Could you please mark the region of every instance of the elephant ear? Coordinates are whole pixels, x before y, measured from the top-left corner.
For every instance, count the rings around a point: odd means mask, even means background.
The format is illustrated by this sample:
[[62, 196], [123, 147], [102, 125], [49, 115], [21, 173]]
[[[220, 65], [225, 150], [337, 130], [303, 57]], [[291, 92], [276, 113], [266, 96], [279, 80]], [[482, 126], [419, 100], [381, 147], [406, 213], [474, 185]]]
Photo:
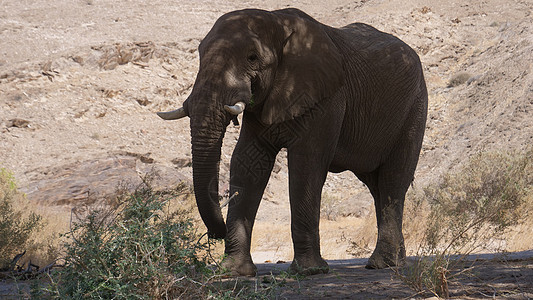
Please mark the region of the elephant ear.
[[326, 27], [304, 13], [296, 9], [287, 9], [273, 12], [278, 16], [285, 31], [285, 39], [282, 52], [272, 88], [264, 103], [261, 116], [262, 121], [267, 124], [271, 124], [286, 121], [302, 115], [323, 99], [333, 96], [343, 84], [343, 77], [342, 56], [336, 46], [326, 32]]

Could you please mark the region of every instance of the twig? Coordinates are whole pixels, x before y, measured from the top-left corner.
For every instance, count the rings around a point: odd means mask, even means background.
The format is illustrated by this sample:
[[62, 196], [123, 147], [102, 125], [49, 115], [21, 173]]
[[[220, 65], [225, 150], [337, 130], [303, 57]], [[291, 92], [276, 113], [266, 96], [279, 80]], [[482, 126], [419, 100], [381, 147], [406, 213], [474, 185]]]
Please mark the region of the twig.
[[[4, 279], [5, 278], [12, 278], [31, 279], [35, 278], [39, 275], [45, 273], [49, 274], [50, 271], [55, 267], [63, 267], [63, 265], [57, 265], [55, 261], [41, 269], [30, 261], [26, 269], [22, 269], [20, 266], [18, 271], [13, 269], [9, 271], [4, 272], [0, 272], [0, 278]], [[17, 261], [21, 258], [23, 254], [20, 254], [15, 257]]]
[[230, 201], [234, 199], [234, 197], [238, 196], [239, 194], [239, 192], [235, 192], [233, 195], [226, 200], [220, 204], [220, 208], [223, 208], [228, 205]]
[[172, 73], [172, 69], [168, 67], [164, 66], [166, 65], [161, 65], [162, 68], [170, 73]]
[[132, 64], [139, 66], [143, 68], [148, 68], [149, 66], [150, 65], [146, 65], [138, 62], [133, 61]]
[[16, 255], [10, 264], [9, 271], [14, 271], [17, 264], [20, 259], [25, 255], [26, 251], [25, 249], [24, 252]]
[[455, 242], [455, 241], [462, 237], [467, 231], [490, 218], [496, 215], [499, 212], [495, 212], [487, 217], [485, 217], [481, 218], [476, 221], [475, 221], [469, 225], [459, 233], [459, 234], [452, 238], [452, 239], [445, 249], [442, 252], [443, 254], [448, 252], [449, 248], [453, 246]]

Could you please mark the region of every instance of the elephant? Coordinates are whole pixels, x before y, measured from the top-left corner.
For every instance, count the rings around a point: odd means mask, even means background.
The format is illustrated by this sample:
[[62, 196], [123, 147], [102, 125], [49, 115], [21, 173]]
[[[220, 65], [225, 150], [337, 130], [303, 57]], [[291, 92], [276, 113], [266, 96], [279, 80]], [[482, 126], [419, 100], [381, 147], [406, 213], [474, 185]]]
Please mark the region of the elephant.
[[[287, 154], [291, 224], [294, 257], [288, 271], [306, 274], [326, 273], [330, 269], [320, 253], [319, 227], [321, 194], [328, 172], [351, 171], [367, 186], [374, 200], [378, 232], [376, 246], [367, 263], [367, 268], [384, 268], [401, 264], [406, 257], [402, 227], [402, 220], [405, 195], [413, 180], [421, 149], [427, 115], [428, 96], [421, 63], [415, 51], [398, 38], [362, 23], [355, 23], [339, 28], [324, 25], [298, 9], [289, 8], [272, 11], [249, 9], [230, 12], [220, 17], [199, 45], [199, 70], [190, 94], [181, 107], [172, 111], [157, 113], [165, 121], [189, 117], [191, 134], [193, 183], [198, 210], [211, 238], [225, 239], [225, 257], [221, 265], [238, 276], [254, 276], [257, 271], [250, 253], [252, 230], [259, 205], [279, 151], [286, 148]], [[228, 125], [241, 113], [242, 119], [239, 136], [230, 161], [230, 200], [225, 224], [221, 211], [218, 184], [222, 141]]]

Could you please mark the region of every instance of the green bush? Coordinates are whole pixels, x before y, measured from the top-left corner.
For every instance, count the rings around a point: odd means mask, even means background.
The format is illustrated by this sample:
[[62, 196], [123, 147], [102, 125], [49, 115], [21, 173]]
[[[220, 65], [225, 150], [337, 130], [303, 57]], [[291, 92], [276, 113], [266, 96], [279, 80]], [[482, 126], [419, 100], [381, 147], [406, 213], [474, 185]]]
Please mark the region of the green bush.
[[4, 168], [0, 168], [0, 242], [0, 269], [7, 269], [14, 256], [28, 249], [32, 244], [30, 237], [42, 228], [41, 216], [34, 213], [25, 214], [20, 207], [26, 200], [24, 194], [18, 191], [13, 175]]
[[199, 254], [207, 248], [207, 243], [198, 243], [199, 237], [196, 233], [187, 212], [179, 209], [171, 209], [169, 198], [154, 192], [149, 187], [142, 187], [131, 195], [125, 195], [117, 207], [95, 210], [74, 223], [72, 230], [66, 235], [69, 240], [64, 246], [65, 252], [65, 267], [55, 277], [55, 293], [59, 298], [120, 299], [147, 299], [174, 298], [184, 293], [192, 296], [201, 292], [199, 282], [205, 282], [207, 274], [213, 274], [207, 267], [206, 259]]
[[[504, 250], [506, 232], [513, 226], [525, 220], [528, 214], [526, 207], [531, 205], [527, 203], [533, 192], [533, 150], [525, 153], [507, 152], [491, 152], [475, 154], [460, 171], [444, 175], [440, 183], [426, 187], [422, 196], [415, 199], [415, 208], [429, 207], [429, 213], [427, 217], [424, 237], [418, 251], [416, 261], [400, 271], [403, 280], [418, 291], [429, 291], [439, 296], [448, 297], [448, 282], [464, 271], [460, 267], [466, 255], [476, 252], [485, 251], [492, 252]], [[425, 200], [428, 205], [422, 205]]]
[[115, 208], [94, 210], [74, 223], [72, 230], [66, 235], [69, 241], [64, 246], [65, 252], [65, 267], [51, 275], [52, 284], [45, 288], [47, 296], [62, 299], [244, 299], [265, 299], [277, 291], [277, 284], [255, 283], [255, 289], [249, 281], [225, 279], [208, 264], [214, 262], [210, 252], [212, 241], [204, 241], [196, 231], [189, 212], [177, 207], [176, 203], [171, 203], [177, 197], [190, 193], [184, 186], [171, 193], [156, 193], [146, 185], [129, 195], [124, 195]]

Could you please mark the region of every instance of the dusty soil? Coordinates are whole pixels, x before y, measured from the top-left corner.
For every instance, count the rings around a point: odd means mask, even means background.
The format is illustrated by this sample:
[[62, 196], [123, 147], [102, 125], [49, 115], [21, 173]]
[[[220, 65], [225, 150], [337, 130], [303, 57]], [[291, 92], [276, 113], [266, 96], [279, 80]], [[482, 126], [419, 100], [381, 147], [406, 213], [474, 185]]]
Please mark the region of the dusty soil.
[[[13, 171], [20, 186], [34, 206], [44, 210], [69, 210], [96, 196], [112, 194], [119, 183], [125, 181], [134, 187], [142, 174], [157, 172], [160, 177], [157, 184], [163, 188], [191, 178], [190, 135], [187, 121], [163, 122], [154, 113], [179, 107], [190, 91], [198, 68], [197, 45], [219, 16], [233, 10], [252, 7], [272, 10], [290, 6], [300, 8], [325, 24], [338, 27], [354, 22], [363, 22], [396, 35], [416, 49], [423, 63], [430, 96], [428, 126], [415, 183], [417, 188], [436, 180], [444, 172], [458, 167], [472, 154], [482, 150], [505, 149], [523, 150], [533, 143], [533, 74], [532, 70], [533, 44], [533, 1], [476, 0], [463, 3], [437, 0], [392, 1], [372, 0], [294, 1], [290, 3], [281, 1], [128, 1], [94, 0], [22, 1], [2, 0], [0, 6], [0, 166]], [[349, 172], [330, 174], [324, 188], [324, 195], [335, 208], [336, 220], [322, 222], [321, 233], [324, 256], [328, 259], [344, 259], [352, 257], [347, 251], [365, 216], [372, 213], [371, 198], [365, 187]], [[291, 260], [286, 156], [281, 153], [258, 213], [253, 244], [253, 257], [256, 262]], [[221, 166], [221, 193], [228, 187], [229, 160], [240, 128], [230, 126], [225, 137]], [[385, 277], [361, 283], [363, 289], [376, 282], [377, 289], [383, 288], [385, 298], [397, 295], [385, 292], [397, 283], [387, 281]], [[380, 271], [373, 273], [356, 266], [352, 268], [341, 268], [361, 279], [387, 273]], [[330, 289], [343, 294], [340, 281]], [[356, 288], [345, 284], [346, 291]], [[531, 270], [531, 263], [524, 269]]]
[[[285, 284], [281, 284], [278, 294], [280, 299], [411, 299], [436, 297], [430, 293], [426, 292], [417, 293], [408, 287], [400, 278], [397, 272], [391, 269], [375, 270], [365, 269], [366, 259], [350, 259], [329, 261], [330, 270], [328, 274], [311, 276], [300, 279], [289, 279]], [[533, 253], [524, 253], [518, 256], [516, 260], [477, 260], [471, 270], [472, 261], [465, 262], [463, 270], [469, 270], [450, 281], [448, 288], [450, 297], [458, 299], [502, 298], [513, 299], [529, 299], [533, 297], [533, 260], [524, 259], [524, 255], [532, 255]], [[284, 271], [288, 264], [275, 265], [271, 264], [259, 265], [259, 281], [268, 279], [270, 274], [276, 274], [277, 270]]]
[[[349, 259], [345, 260], [329, 260], [330, 272], [326, 274], [302, 277], [287, 276], [285, 272], [290, 263], [280, 263], [276, 264], [268, 263], [258, 264], [258, 275], [254, 278], [232, 278], [231, 281], [246, 282], [250, 285], [274, 288], [273, 298], [278, 299], [402, 299], [438, 299], [430, 291], [418, 292], [408, 287], [399, 276], [398, 272], [390, 269], [374, 270], [365, 269], [366, 259]], [[533, 255], [530, 251], [502, 259], [502, 257], [492, 255], [484, 258], [479, 258], [473, 263], [474, 256], [464, 264], [464, 268], [452, 270], [465, 272], [449, 281], [448, 289], [450, 298], [461, 299], [482, 299], [486, 298], [499, 299], [531, 299], [533, 295], [533, 259], [525, 258]], [[19, 299], [30, 293], [31, 283], [24, 281], [0, 281], [0, 298], [5, 299]]]

